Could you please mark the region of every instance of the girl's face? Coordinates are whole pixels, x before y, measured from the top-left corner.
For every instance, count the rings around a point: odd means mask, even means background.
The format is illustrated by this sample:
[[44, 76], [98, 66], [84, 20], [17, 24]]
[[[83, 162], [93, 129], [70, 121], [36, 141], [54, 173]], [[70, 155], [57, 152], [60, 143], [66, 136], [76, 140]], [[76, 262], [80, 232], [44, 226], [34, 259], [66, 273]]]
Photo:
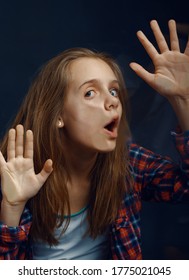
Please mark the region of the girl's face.
[[71, 63], [70, 68], [70, 79], [67, 93], [66, 94], [62, 119], [64, 135], [64, 140], [65, 148], [83, 151], [107, 152], [111, 151], [115, 148], [118, 135], [118, 129], [122, 111], [122, 107], [119, 98], [119, 83], [115, 75], [109, 66], [103, 60], [92, 58], [80, 58]]

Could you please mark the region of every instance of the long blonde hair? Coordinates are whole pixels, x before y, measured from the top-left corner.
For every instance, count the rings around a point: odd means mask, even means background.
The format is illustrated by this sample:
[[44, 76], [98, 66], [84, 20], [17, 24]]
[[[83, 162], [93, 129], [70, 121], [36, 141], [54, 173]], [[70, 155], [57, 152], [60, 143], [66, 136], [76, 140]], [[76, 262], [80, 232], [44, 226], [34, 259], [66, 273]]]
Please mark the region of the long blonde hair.
[[[31, 237], [47, 241], [50, 245], [59, 243], [54, 234], [55, 228], [61, 226], [64, 220], [65, 209], [70, 214], [70, 208], [68, 192], [66, 184], [69, 175], [66, 161], [63, 152], [61, 131], [57, 126], [57, 121], [64, 107], [64, 100], [69, 81], [69, 64], [76, 59], [83, 57], [97, 58], [102, 60], [110, 66], [119, 81], [120, 87], [120, 99], [123, 109], [119, 130], [117, 142], [115, 150], [109, 153], [99, 154], [95, 165], [91, 171], [91, 191], [88, 211], [89, 231], [94, 238], [105, 230], [115, 219], [123, 197], [131, 188], [130, 184], [131, 176], [129, 171], [128, 154], [126, 143], [129, 131], [126, 119], [126, 111], [127, 95], [124, 80], [120, 69], [116, 62], [106, 54], [100, 53], [82, 48], [73, 48], [65, 51], [52, 59], [45, 65], [42, 68], [32, 84], [18, 113], [13, 123], [12, 127], [16, 127], [17, 124], [23, 124], [25, 130], [30, 129], [34, 132], [34, 164], [36, 173], [40, 171], [46, 159], [50, 158], [53, 162], [53, 172], [35, 197], [31, 198], [28, 202], [28, 206], [32, 212], [33, 220], [31, 232]], [[5, 135], [1, 146], [1, 150], [6, 158], [7, 142], [7, 135]], [[69, 223], [69, 218], [63, 229], [64, 233]], [[61, 215], [57, 221], [57, 213]]]

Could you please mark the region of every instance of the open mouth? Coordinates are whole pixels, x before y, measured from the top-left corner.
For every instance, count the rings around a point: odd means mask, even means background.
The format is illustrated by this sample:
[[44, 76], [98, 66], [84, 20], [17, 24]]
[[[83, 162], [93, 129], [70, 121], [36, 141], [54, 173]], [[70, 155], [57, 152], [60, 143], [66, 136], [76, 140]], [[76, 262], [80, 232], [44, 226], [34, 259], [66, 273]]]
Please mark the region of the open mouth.
[[104, 126], [104, 128], [106, 132], [111, 138], [117, 138], [118, 133], [117, 129], [118, 130], [119, 117], [116, 117], [114, 118], [108, 123]]
[[114, 120], [112, 121], [104, 127], [105, 129], [111, 132], [113, 132], [113, 131], [117, 124], [117, 122], [118, 121]]

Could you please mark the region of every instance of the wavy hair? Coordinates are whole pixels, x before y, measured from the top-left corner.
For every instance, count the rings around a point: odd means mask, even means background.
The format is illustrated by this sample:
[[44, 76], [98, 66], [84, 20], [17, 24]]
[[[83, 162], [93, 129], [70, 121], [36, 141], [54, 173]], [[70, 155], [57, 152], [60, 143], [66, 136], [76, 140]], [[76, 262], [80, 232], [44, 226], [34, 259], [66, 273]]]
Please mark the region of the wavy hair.
[[[70, 215], [70, 206], [67, 186], [66, 183], [69, 177], [69, 173], [63, 151], [61, 131], [57, 126], [57, 121], [62, 112], [70, 76], [69, 69], [70, 63], [79, 58], [91, 58], [100, 59], [109, 65], [119, 82], [120, 86], [120, 101], [122, 105], [122, 115], [119, 128], [116, 148], [112, 152], [99, 154], [95, 164], [91, 172], [91, 185], [88, 211], [89, 231], [90, 235], [95, 238], [99, 234], [103, 233], [106, 228], [115, 220], [117, 213], [124, 195], [132, 189], [131, 178], [126, 141], [129, 136], [129, 130], [126, 117], [127, 92], [121, 71], [115, 60], [106, 54], [83, 48], [73, 48], [65, 51], [53, 58], [42, 67], [30, 87], [28, 92], [14, 121], [12, 127], [22, 123], [25, 130], [32, 129], [34, 136], [34, 162], [35, 170], [38, 174], [47, 158], [51, 158], [53, 162], [53, 171], [37, 195], [29, 200], [27, 204], [32, 213], [33, 219], [31, 231], [31, 237], [35, 239], [39, 239], [54, 245], [58, 243], [58, 239], [55, 238], [54, 233], [55, 228], [60, 226], [65, 222], [62, 234], [64, 233], [69, 223], [69, 219], [64, 220], [65, 210]], [[1, 144], [2, 152], [6, 158], [7, 142], [7, 133]], [[57, 214], [61, 217], [57, 220]]]

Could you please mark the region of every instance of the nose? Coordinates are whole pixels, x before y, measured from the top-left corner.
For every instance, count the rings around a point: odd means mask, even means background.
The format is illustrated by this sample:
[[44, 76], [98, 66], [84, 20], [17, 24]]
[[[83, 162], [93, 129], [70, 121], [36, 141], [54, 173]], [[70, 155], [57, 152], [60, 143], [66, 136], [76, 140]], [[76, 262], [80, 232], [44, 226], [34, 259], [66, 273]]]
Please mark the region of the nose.
[[112, 96], [109, 92], [106, 94], [105, 101], [105, 108], [106, 110], [110, 110], [115, 109], [119, 106], [120, 102], [118, 97]]

